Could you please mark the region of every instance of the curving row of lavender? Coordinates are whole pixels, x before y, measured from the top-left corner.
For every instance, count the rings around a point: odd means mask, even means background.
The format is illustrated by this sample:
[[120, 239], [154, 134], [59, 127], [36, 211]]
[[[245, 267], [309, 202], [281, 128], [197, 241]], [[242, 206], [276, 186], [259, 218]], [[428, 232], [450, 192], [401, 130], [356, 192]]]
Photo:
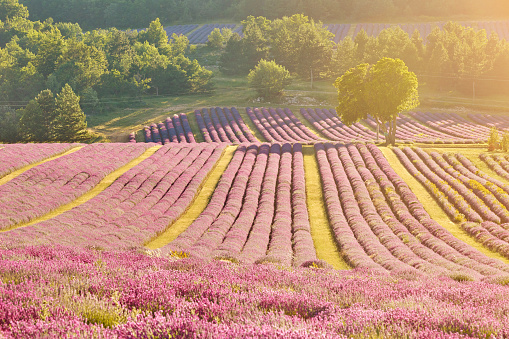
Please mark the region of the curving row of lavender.
[[226, 107], [222, 109], [216, 106], [216, 108], [204, 109], [195, 111], [195, 116], [200, 130], [205, 141], [206, 142], [225, 142], [237, 144], [247, 142], [256, 142], [258, 141], [248, 128], [237, 109], [234, 106], [230, 109]]
[[23, 167], [43, 160], [67, 151], [74, 147], [78, 146], [78, 144], [60, 143], [44, 143], [40, 144], [9, 144], [1, 145], [0, 150], [0, 179], [10, 173]]
[[490, 132], [490, 128], [473, 122], [455, 113], [439, 113], [417, 112], [409, 112], [410, 116], [419, 121], [430, 126], [435, 129], [450, 136], [455, 137], [473, 140], [471, 141], [481, 143], [486, 141]]
[[428, 153], [419, 148], [412, 149], [407, 147], [402, 150], [394, 149], [400, 160], [409, 171], [413, 175], [435, 196], [445, 211], [453, 220], [460, 221], [464, 219], [473, 222], [491, 221], [498, 224], [509, 222], [509, 191], [508, 186], [495, 179], [491, 178], [480, 171], [464, 157], [460, 155], [442, 154], [435, 152]]
[[435, 338], [509, 338], [509, 320], [507, 316], [509, 301], [509, 289], [501, 284], [508, 281], [500, 278], [497, 285], [490, 282], [458, 282], [445, 277], [413, 279], [405, 276], [382, 274], [375, 275], [367, 270], [337, 271], [299, 268], [282, 270], [272, 265], [237, 265], [218, 261], [206, 263], [187, 259], [168, 262], [168, 259], [150, 257], [136, 252], [119, 252], [47, 246], [0, 250], [0, 305], [0, 336], [7, 338], [39, 337], [56, 338], [226, 338]]
[[149, 127], [145, 125], [144, 130], [145, 143], [149, 143], [151, 142], [159, 144], [180, 143], [195, 143], [196, 141], [193, 133], [188, 121], [186, 113], [179, 113], [181, 114], [176, 114], [172, 117], [168, 117], [164, 123], [153, 124]]
[[241, 144], [237, 149], [230, 164], [222, 176], [207, 207], [194, 222], [171, 243], [161, 249], [163, 253], [185, 253], [193, 257], [204, 258], [223, 258], [248, 263], [268, 261], [278, 263], [285, 266], [300, 266], [307, 263], [316, 262], [317, 258], [311, 235], [306, 200], [302, 148], [300, 144], [291, 145]]
[[509, 267], [500, 261], [487, 257], [465, 243], [461, 242], [431, 218], [417, 198], [407, 185], [394, 171], [379, 149], [373, 144], [344, 145], [340, 144], [316, 144], [315, 148], [322, 180], [326, 206], [331, 226], [342, 253], [352, 266], [368, 268], [379, 272], [390, 271], [408, 274], [414, 276], [424, 273], [434, 275], [446, 275], [463, 279], [480, 279], [484, 276], [499, 276], [507, 274]]
[[376, 140], [376, 133], [375, 133], [359, 123], [355, 123], [350, 126], [343, 124], [337, 115], [335, 110], [321, 109], [299, 109], [302, 116], [312, 124], [314, 128], [320, 132], [325, 137], [330, 140], [343, 142], [362, 141], [372, 141]]
[[480, 159], [485, 162], [488, 166], [492, 170], [505, 179], [509, 180], [509, 159], [506, 155], [500, 154], [492, 154], [480, 153]]
[[494, 127], [498, 129], [498, 130], [507, 131], [509, 130], [509, 117], [499, 115], [477, 114], [468, 114], [468, 118], [477, 123], [478, 124], [487, 126], [491, 128]]
[[285, 143], [285, 142], [310, 144], [313, 143], [323, 141], [323, 139], [316, 135], [304, 125], [302, 123], [293, 113], [289, 108], [253, 108], [247, 107], [246, 110], [248, 116], [252, 120], [256, 127], [267, 141], [272, 143], [273, 142]]
[[219, 159], [226, 145], [205, 144], [172, 144], [164, 146], [148, 158], [122, 175], [105, 190], [85, 203], [55, 217], [28, 227], [16, 229], [6, 233], [0, 233], [0, 242], [12, 246], [51, 244], [60, 244], [79, 247], [88, 247], [108, 249], [123, 249], [139, 247], [162, 232], [186, 210], [196, 195], [203, 181]]
[[50, 212], [60, 206], [71, 202], [96, 186], [105, 176], [141, 155], [150, 146], [146, 144], [126, 144], [91, 144], [73, 153], [66, 155], [32, 168], [0, 186], [0, 229], [7, 229], [17, 224], [26, 222]]

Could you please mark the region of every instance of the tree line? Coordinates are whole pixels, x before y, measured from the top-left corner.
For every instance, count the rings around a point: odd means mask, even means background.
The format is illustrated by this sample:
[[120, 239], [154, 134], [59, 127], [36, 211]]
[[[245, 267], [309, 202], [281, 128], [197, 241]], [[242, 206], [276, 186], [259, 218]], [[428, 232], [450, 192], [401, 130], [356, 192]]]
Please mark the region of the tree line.
[[420, 81], [438, 89], [456, 89], [466, 93], [491, 92], [501, 92], [509, 89], [509, 43], [498, 38], [496, 34], [487, 35], [486, 30], [477, 30], [463, 26], [455, 22], [448, 22], [441, 29], [437, 27], [424, 39], [417, 30], [410, 35], [397, 26], [385, 29], [376, 37], [369, 36], [362, 29], [353, 39], [349, 37], [337, 44], [330, 40], [331, 34], [320, 23], [300, 14], [273, 20], [251, 16], [242, 22], [244, 35], [242, 39], [236, 34], [231, 35], [223, 46], [220, 61], [220, 69], [227, 74], [246, 75], [261, 59], [272, 60], [283, 66], [295, 76], [306, 78], [329, 78], [334, 79], [342, 75], [351, 68], [363, 63], [373, 64], [384, 57], [401, 59], [408, 66], [409, 70], [417, 74]]
[[366, 21], [373, 20], [382, 21], [406, 17], [443, 17], [480, 16], [501, 17], [509, 15], [509, 7], [504, 0], [431, 0], [425, 1], [409, 0], [235, 0], [104, 0], [20, 0], [30, 11], [33, 20], [43, 21], [50, 17], [59, 22], [75, 22], [85, 29], [117, 27], [121, 29], [146, 27], [153, 19], [160, 17], [166, 25], [181, 23], [193, 23], [211, 20], [240, 20], [250, 15], [266, 17], [272, 19], [295, 14], [303, 14], [324, 21]]
[[0, 133], [0, 141], [44, 141], [24, 134], [20, 121], [23, 121], [22, 112], [12, 113], [13, 109], [22, 108], [44, 90], [59, 94], [67, 85], [78, 96], [81, 109], [88, 114], [96, 114], [107, 108], [107, 102], [117, 102], [123, 97], [130, 99], [138, 97], [143, 94], [172, 94], [191, 93], [211, 90], [212, 72], [204, 68], [195, 60], [188, 59], [189, 41], [185, 36], [174, 36], [170, 41], [159, 20], [153, 20], [145, 31], [122, 31], [115, 28], [83, 32], [78, 24], [66, 23], [55, 23], [50, 19], [41, 22], [29, 20], [29, 11], [16, 0], [0, 0], [0, 103], [1, 108], [0, 130], [20, 130], [16, 135]]

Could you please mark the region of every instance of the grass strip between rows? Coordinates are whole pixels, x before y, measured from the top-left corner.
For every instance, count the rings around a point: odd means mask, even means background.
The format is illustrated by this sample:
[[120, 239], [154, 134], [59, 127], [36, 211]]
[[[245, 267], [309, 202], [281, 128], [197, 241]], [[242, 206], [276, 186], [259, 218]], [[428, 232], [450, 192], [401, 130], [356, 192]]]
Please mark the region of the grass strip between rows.
[[311, 233], [318, 259], [326, 261], [336, 269], [341, 270], [347, 270], [351, 268], [340, 254], [336, 241], [330, 227], [327, 213], [323, 197], [321, 179], [317, 161], [315, 155], [315, 151], [313, 146], [303, 146], [304, 165], [306, 184], [306, 197], [311, 229]]
[[95, 187], [70, 203], [63, 205], [52, 211], [42, 216], [25, 223], [15, 225], [7, 229], [0, 230], [0, 232], [4, 232], [19, 228], [30, 226], [34, 224], [48, 220], [72, 209], [90, 200], [99, 194], [108, 187], [123, 174], [151, 156], [162, 146], [155, 146], [146, 150], [142, 155], [104, 177]]
[[72, 149], [66, 151], [37, 162], [30, 164], [12, 172], [1, 178], [0, 179], [0, 185], [2, 185], [17, 177], [18, 176], [34, 167], [61, 157], [75, 152], [81, 149], [86, 146], [77, 146], [73, 148], [70, 148]]
[[196, 218], [202, 213], [208, 204], [213, 193], [223, 173], [226, 169], [232, 159], [237, 146], [228, 146], [223, 153], [213, 169], [212, 169], [207, 177], [203, 182], [202, 186], [198, 193], [185, 212], [161, 234], [144, 245], [149, 249], [155, 249], [160, 248], [168, 244], [174, 240], [193, 223]]
[[498, 259], [509, 265], [509, 260], [498, 253], [490, 250], [478, 242], [461, 228], [459, 224], [453, 223], [433, 197], [422, 184], [413, 177], [401, 163], [395, 153], [390, 148], [384, 147], [380, 147], [380, 149], [395, 171], [406, 183], [414, 193], [432, 219], [438, 222], [443, 227], [450, 232], [453, 236], [466, 243], [485, 255], [492, 258]]

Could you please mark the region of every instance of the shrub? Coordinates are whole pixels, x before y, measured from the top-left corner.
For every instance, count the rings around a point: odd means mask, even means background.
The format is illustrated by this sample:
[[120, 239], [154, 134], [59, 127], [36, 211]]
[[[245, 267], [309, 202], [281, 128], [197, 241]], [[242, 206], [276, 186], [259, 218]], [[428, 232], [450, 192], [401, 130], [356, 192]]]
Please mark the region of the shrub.
[[502, 137], [501, 146], [502, 150], [505, 152], [507, 152], [509, 149], [509, 134], [508, 132], [504, 132]]
[[286, 68], [277, 64], [273, 61], [269, 61], [261, 59], [255, 68], [249, 72], [248, 78], [249, 86], [254, 89], [260, 97], [267, 98], [271, 98], [283, 95], [284, 88], [290, 84], [290, 74]]
[[488, 144], [488, 151], [493, 151], [497, 149], [499, 145], [499, 135], [498, 130], [494, 127], [493, 127], [490, 132], [489, 137], [487, 142]]

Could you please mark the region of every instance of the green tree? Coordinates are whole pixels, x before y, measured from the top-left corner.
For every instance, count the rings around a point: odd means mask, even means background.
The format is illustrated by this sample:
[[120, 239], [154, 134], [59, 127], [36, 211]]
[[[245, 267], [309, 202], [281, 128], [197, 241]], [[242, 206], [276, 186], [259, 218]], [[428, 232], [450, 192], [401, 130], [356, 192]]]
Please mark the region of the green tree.
[[383, 58], [374, 65], [361, 64], [347, 72], [336, 80], [334, 85], [338, 90], [338, 98], [339, 104], [336, 109], [341, 119], [347, 124], [351, 124], [371, 115], [377, 122], [386, 136], [386, 144], [395, 144], [396, 138], [396, 119], [401, 112], [415, 108], [419, 104], [418, 97], [418, 81], [416, 75], [410, 71], [403, 61], [399, 59]]
[[262, 59], [254, 69], [248, 74], [248, 82], [250, 87], [256, 90], [257, 94], [261, 97], [268, 99], [282, 95], [284, 88], [290, 84], [290, 73], [285, 67], [277, 64], [273, 61], [269, 61]]
[[7, 106], [0, 106], [0, 142], [13, 143], [20, 141], [19, 130], [18, 132], [19, 118], [19, 113], [12, 109]]
[[219, 28], [214, 28], [210, 34], [209, 33], [207, 44], [209, 47], [216, 48], [216, 49], [223, 48], [225, 43], [229, 40], [233, 33], [232, 33], [231, 29], [227, 28], [224, 28], [220, 30]]
[[68, 142], [85, 140], [89, 138], [89, 134], [87, 128], [86, 117], [79, 104], [80, 98], [74, 92], [70, 86], [66, 84], [57, 96], [55, 100], [55, 113], [56, 117], [55, 122], [55, 140]]
[[29, 13], [27, 7], [23, 6], [24, 5], [19, 4], [18, 0], [0, 0], [0, 21], [5, 21], [16, 17], [27, 18]]
[[55, 126], [57, 115], [54, 96], [50, 90], [44, 90], [35, 98], [29, 102], [25, 108], [19, 110], [20, 118], [19, 124], [20, 128], [20, 133], [23, 140], [27, 141], [46, 142], [55, 140]]

